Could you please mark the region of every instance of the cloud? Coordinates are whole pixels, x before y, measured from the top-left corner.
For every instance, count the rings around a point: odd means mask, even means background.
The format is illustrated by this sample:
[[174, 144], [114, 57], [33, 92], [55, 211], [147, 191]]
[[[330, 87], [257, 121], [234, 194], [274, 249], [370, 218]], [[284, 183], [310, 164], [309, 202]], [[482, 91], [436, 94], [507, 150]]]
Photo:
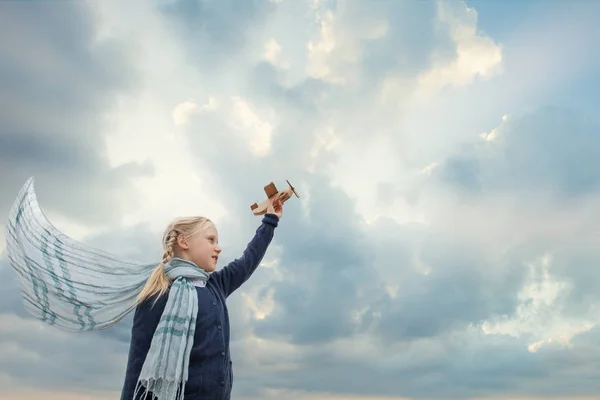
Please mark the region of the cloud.
[[[433, 396], [443, 396], [450, 390], [451, 380], [443, 375], [455, 376], [470, 389], [453, 389], [456, 396], [478, 395], [502, 386], [487, 386], [479, 392], [474, 388], [484, 376], [472, 377], [470, 359], [465, 357], [465, 371], [453, 371], [451, 365], [458, 352], [442, 352], [428, 365], [408, 375], [409, 365], [366, 338], [367, 334], [403, 352], [421, 342], [424, 350], [436, 344], [442, 349], [448, 337], [463, 337], [462, 331], [503, 320], [523, 318], [517, 309], [531, 299], [521, 290], [530, 281], [523, 263], [537, 258], [539, 248], [495, 247], [490, 234], [477, 240], [481, 217], [496, 206], [479, 203], [470, 216], [466, 207], [453, 216], [448, 210], [458, 210], [454, 198], [430, 199], [441, 190], [418, 192], [405, 210], [424, 214], [429, 224], [400, 225], [397, 220], [381, 221], [387, 207], [371, 209], [383, 184], [414, 179], [396, 159], [398, 139], [388, 140], [390, 121], [401, 123], [395, 103], [382, 103], [380, 92], [363, 90], [369, 82], [391, 83], [386, 71], [398, 66], [388, 48], [393, 39], [398, 47], [412, 45], [381, 29], [381, 37], [344, 35], [344, 23], [351, 27], [352, 15], [376, 18], [394, 14], [377, 9], [371, 13], [346, 3], [335, 10], [320, 2], [314, 10], [317, 23], [315, 35], [307, 38], [306, 77], [298, 79], [298, 65], [284, 71], [271, 62], [254, 64], [251, 82], [236, 89], [208, 87], [199, 103], [183, 129], [192, 148], [204, 155], [196, 161], [203, 175], [227, 209], [245, 209], [249, 200], [262, 195], [260, 189], [277, 170], [294, 177], [309, 195], [301, 201], [302, 214], [285, 213], [284, 224], [290, 231], [280, 230], [275, 240], [279, 250], [273, 266], [260, 271], [232, 302], [231, 309], [251, 310], [254, 315], [237, 322], [246, 335], [237, 344], [245, 372], [256, 368], [255, 379], [265, 380], [266, 387], [356, 392], [377, 395], [400, 393], [419, 398], [426, 391]], [[456, 31], [444, 40], [431, 40], [396, 76], [396, 83], [406, 79], [407, 85], [397, 87], [410, 96], [416, 88], [421, 71], [455, 65], [457, 77], [436, 84], [469, 84], [475, 76], [490, 76], [499, 72], [500, 48], [490, 40], [475, 34], [474, 21], [450, 20], [443, 20]], [[496, 349], [509, 349], [526, 360], [533, 360], [527, 347], [538, 342], [541, 332], [529, 332], [527, 339], [489, 334], [477, 352], [483, 360]], [[330, 354], [325, 349], [333, 343], [350, 343], [376, 349], [373, 353], [357, 355], [353, 365], [347, 362], [354, 355]], [[489, 50], [489, 60], [469, 69], [455, 50], [470, 47]], [[220, 229], [226, 232], [249, 229], [250, 219], [225, 220]], [[271, 128], [269, 149], [257, 155], [255, 143], [266, 136], [260, 132], [263, 125]], [[239, 122], [240, 101], [257, 116], [251, 125]], [[441, 164], [415, 179], [434, 181], [446, 164]], [[430, 64], [430, 53], [447, 54], [447, 63]], [[457, 223], [463, 215], [471, 220], [457, 233]], [[413, 383], [392, 381], [400, 374], [407, 374]], [[348, 377], [348, 370], [355, 370], [350, 387], [340, 380]], [[240, 234], [227, 234], [236, 244], [244, 243]], [[434, 16], [439, 10], [422, 8], [423, 15]], [[383, 161], [393, 162], [391, 172], [383, 171]], [[393, 191], [389, 200], [397, 204], [403, 200]], [[288, 46], [279, 43], [278, 54], [289, 53]], [[325, 371], [309, 372], [314, 365], [327, 366]], [[471, 36], [458, 34], [462, 24]], [[346, 42], [334, 42], [338, 31]], [[516, 382], [516, 372], [505, 381]], [[389, 50], [377, 54], [378, 45]], [[531, 361], [540, 372], [545, 367]], [[467, 342], [474, 339], [468, 334], [463, 338]], [[243, 392], [253, 391], [248, 383]], [[260, 366], [268, 368], [268, 378]], [[200, 75], [207, 71], [199, 65]]]
[[[102, 152], [96, 159], [49, 146], [43, 157], [23, 146], [30, 158], [44, 163], [47, 174], [64, 175], [66, 169], [51, 154], [77, 154], [77, 162], [103, 161], [95, 175], [81, 166], [81, 176], [97, 176], [96, 183], [111, 178], [112, 169], [151, 163], [154, 174], [129, 174], [118, 191], [129, 204], [123, 210], [102, 199], [103, 215], [117, 215], [100, 231], [91, 231], [88, 221], [74, 212], [50, 216], [63, 228], [93, 246], [146, 263], [160, 258], [159, 236], [167, 221], [178, 215], [206, 215], [217, 221], [224, 264], [240, 255], [261, 220], [250, 213], [250, 205], [264, 197], [263, 186], [273, 181], [283, 189], [288, 178], [302, 197], [289, 200], [269, 252], [250, 281], [228, 300], [231, 323], [235, 398], [478, 399], [594, 395], [598, 392], [597, 282], [595, 241], [598, 223], [595, 124], [557, 108], [528, 111], [521, 106], [536, 96], [515, 91], [520, 82], [514, 68], [515, 41], [501, 42], [483, 33], [475, 11], [459, 1], [366, 4], [351, 1], [175, 2], [154, 4], [104, 2], [86, 12], [92, 28], [49, 49], [49, 60], [69, 60], [67, 49], [84, 47], [77, 60], [99, 74], [96, 97], [77, 96], [94, 110], [78, 119], [75, 130], [111, 121], [89, 137]], [[108, 331], [86, 335], [69, 335], [41, 326], [23, 314], [16, 280], [4, 261], [0, 261], [0, 336], [0, 379], [7, 393], [28, 385], [52, 392], [89, 390], [118, 393], [122, 382], [131, 322], [130, 317]], [[59, 77], [78, 65], [75, 61], [55, 67]], [[66, 114], [79, 106], [73, 101], [55, 106]], [[42, 186], [42, 206], [55, 201]], [[0, 136], [4, 143], [17, 143], [16, 136]], [[495, 97], [512, 99], [514, 109]], [[41, 368], [55, 359], [51, 372]]]
[[[92, 224], [100, 224], [115, 219], [118, 213], [128, 209], [130, 202], [123, 201], [130, 193], [128, 184], [131, 178], [152, 175], [151, 164], [129, 163], [113, 169], [106, 157], [105, 139], [109, 126], [104, 116], [117, 96], [135, 91], [137, 87], [133, 65], [123, 46], [114, 41], [99, 39], [95, 30], [96, 17], [92, 8], [82, 3], [64, 3], [58, 4], [6, 2], [1, 5], [2, 13], [0, 48], [0, 155], [2, 162], [0, 177], [5, 195], [0, 202], [0, 211], [4, 216], [10, 207], [19, 188], [29, 176], [36, 176], [40, 196], [49, 210]], [[15, 46], [14, 38], [18, 38], [19, 45]]]
[[[416, 340], [406, 344], [382, 347], [375, 338], [362, 336], [332, 342], [319, 346], [304, 346], [283, 350], [283, 343], [272, 344], [273, 349], [248, 340], [246, 347], [257, 346], [256, 356], [260, 359], [261, 370], [251, 369], [247, 376], [259, 380], [274, 393], [288, 390], [301, 392], [311, 390], [314, 396], [324, 393], [333, 393], [341, 397], [404, 397], [414, 399], [453, 398], [469, 399], [478, 398], [494, 398], [494, 392], [505, 398], [552, 397], [563, 395], [581, 396], [597, 394], [596, 384], [591, 375], [579, 374], [573, 379], [571, 366], [584, 365], [594, 371], [593, 356], [585, 357], [585, 349], [568, 350], [559, 344], [534, 354], [528, 351], [522, 339], [504, 335], [484, 335], [477, 329], [469, 329], [430, 339]], [[282, 363], [282, 355], [287, 362]], [[595, 346], [592, 355], [597, 353]]]
[[123, 367], [127, 352], [128, 343], [116, 342], [109, 339], [104, 339], [97, 334], [79, 335], [65, 333], [54, 328], [41, 325], [37, 322], [8, 314], [1, 314], [0, 319], [0, 335], [2, 342], [0, 349], [0, 369], [6, 373], [11, 387], [32, 387], [50, 389], [62, 389], [67, 382], [72, 388], [111, 391], [124, 373]]
[[272, 38], [267, 41], [265, 45], [265, 49], [264, 58], [273, 65], [282, 69], [289, 69], [290, 66], [288, 62], [284, 61], [282, 58], [281, 51], [282, 49], [278, 42]]
[[447, 160], [445, 168], [439, 170], [443, 180], [470, 192], [495, 191], [532, 191], [561, 196], [570, 197], [594, 193], [600, 181], [598, 174], [592, 165], [597, 156], [598, 138], [595, 133], [598, 127], [583, 120], [574, 112], [558, 109], [546, 108], [529, 115], [513, 118], [506, 118], [499, 127], [495, 128], [488, 134], [481, 135], [484, 140], [472, 144], [459, 155]]
[[440, 89], [447, 85], [462, 86], [472, 82], [474, 78], [479, 77], [487, 79], [502, 72], [502, 48], [493, 41], [490, 37], [479, 34], [477, 30], [477, 11], [472, 8], [465, 8], [462, 3], [438, 2], [438, 11], [439, 23], [447, 29], [455, 47], [455, 56], [449, 59], [445, 56], [445, 52], [433, 53], [434, 65], [426, 72], [420, 75], [419, 83], [423, 90]]
[[257, 44], [259, 38], [263, 40], [262, 44], [266, 43], [266, 38], [260, 37], [261, 25], [266, 22], [271, 14], [280, 5], [274, 2], [263, 0], [251, 1], [229, 0], [217, 2], [176, 0], [162, 3], [156, 6], [156, 10], [162, 15], [169, 29], [169, 35], [180, 40], [186, 50], [186, 58], [202, 69], [210, 81], [206, 83], [211, 86], [218, 86], [227, 85], [228, 78], [222, 74], [226, 71], [233, 71], [236, 67], [236, 60], [245, 59]]
[[[483, 325], [489, 332], [531, 335], [530, 351], [555, 340], [569, 345], [574, 336], [593, 327], [597, 321], [592, 310], [597, 306], [594, 287], [598, 280], [592, 266], [600, 261], [590, 245], [590, 238], [597, 235], [597, 179], [591, 166], [597, 157], [595, 153], [595, 126], [587, 122], [576, 113], [558, 109], [542, 109], [534, 113], [515, 117], [504, 117], [500, 126], [465, 143], [464, 147], [444, 160], [427, 177], [420, 177], [414, 187], [421, 201], [441, 196], [447, 198], [434, 219], [436, 225], [455, 227], [458, 238], [468, 238], [470, 243], [478, 243], [479, 248], [511, 263], [514, 274], [508, 287], [502, 288], [495, 299], [510, 292], [514, 302], [509, 309], [515, 310], [514, 315], [496, 315]], [[517, 293], [508, 288], [520, 288]], [[498, 284], [498, 276], [492, 280]]]
[[[256, 371], [266, 386], [283, 390], [287, 388], [376, 395], [435, 396], [477, 396], [509, 386], [518, 392], [523, 369], [510, 373], [503, 368], [507, 361], [495, 351], [506, 352], [532, 368], [532, 375], [547, 376], [545, 365], [531, 355], [530, 347], [538, 343], [543, 332], [529, 330], [523, 339], [512, 330], [499, 330], [502, 334], [488, 333], [475, 348], [470, 345], [478, 328], [493, 326], [500, 321], [517, 321], [518, 330], [523, 328], [527, 305], [537, 294], [527, 293], [527, 288], [540, 283], [552, 288], [557, 284], [529, 276], [523, 264], [537, 260], [539, 248], [511, 248], [511, 244], [498, 248], [489, 235], [476, 239], [482, 228], [477, 222], [498, 204], [487, 206], [476, 198], [470, 201], [478, 207], [470, 216], [468, 208], [459, 209], [454, 197], [430, 199], [443, 191], [437, 188], [421, 192], [414, 186], [417, 196], [407, 208], [411, 212], [422, 211], [430, 224], [399, 225], [398, 221], [378, 219], [385, 214], [385, 206], [368, 216], [356, 212], [356, 201], [365, 201], [364, 209], [378, 199], [369, 188], [396, 181], [399, 176], [380, 170], [383, 178], [370, 172], [397, 155], [373, 121], [370, 135], [358, 135], [364, 125], [352, 117], [390, 116], [371, 107], [363, 107], [360, 113], [348, 113], [354, 106], [367, 104], [350, 81], [336, 80], [331, 68], [290, 86], [281, 70], [259, 64], [255, 70], [267, 94], [252, 96], [242, 89], [242, 99], [254, 109], [264, 108], [261, 121], [273, 127], [271, 150], [256, 158], [251, 142], [260, 137], [260, 123], [242, 133], [235, 122], [235, 95], [219, 96], [219, 107], [195, 115], [185, 130], [193, 148], [227, 149], [225, 153], [210, 152], [197, 165], [216, 167], [211, 173], [218, 195], [231, 209], [247, 206], [242, 199], [260, 192], [249, 185], [262, 186], [264, 178], [279, 170], [298, 178], [310, 195], [300, 203], [304, 213], [287, 215], [276, 240], [283, 246], [274, 266], [260, 273], [241, 291], [252, 299], [253, 320], [247, 337], [239, 345], [242, 367], [269, 366], [269, 375]], [[432, 346], [439, 346], [441, 352], [420, 369], [393, 350], [384, 351], [377, 339], [400, 353], [422, 346], [421, 356], [427, 358]], [[415, 178], [405, 172], [403, 180], [434, 181], [445, 172], [446, 163], [437, 163]], [[461, 357], [459, 351], [473, 351], [480, 360], [495, 357], [498, 361], [474, 377], [473, 358]], [[589, 325], [580, 324], [580, 330], [551, 324], [553, 338], [567, 333], [572, 337]], [[322, 68], [335, 45], [320, 42], [320, 46], [308, 47], [308, 52], [322, 49]], [[501, 370], [506, 376], [478, 388], [478, 383]], [[320, 20], [322, 35], [334, 29], [324, 24], [334, 20], [332, 14]], [[486, 40], [492, 50], [490, 69], [499, 61], [496, 45]], [[466, 344], [451, 351], [441, 351], [455, 340]], [[327, 351], [336, 342], [347, 351], [333, 354]], [[348, 65], [361, 63], [361, 58], [356, 55], [342, 61]], [[462, 360], [462, 369], [452, 369], [453, 359]], [[471, 172], [468, 159], [458, 172]], [[389, 201], [402, 202], [394, 190]], [[471, 218], [457, 230], [462, 216]], [[345, 115], [336, 115], [335, 107], [344, 109]], [[323, 121], [320, 127], [312, 126], [315, 119]], [[394, 381], [396, 376], [407, 376], [405, 381]], [[244, 179], [232, 177], [244, 170]], [[234, 224], [226, 224], [223, 229], [236, 229]], [[345, 181], [332, 183], [331, 176]], [[301, 130], [312, 134], [293, 135]], [[489, 225], [490, 232], [501, 225]], [[277, 100], [278, 108], [268, 107]]]

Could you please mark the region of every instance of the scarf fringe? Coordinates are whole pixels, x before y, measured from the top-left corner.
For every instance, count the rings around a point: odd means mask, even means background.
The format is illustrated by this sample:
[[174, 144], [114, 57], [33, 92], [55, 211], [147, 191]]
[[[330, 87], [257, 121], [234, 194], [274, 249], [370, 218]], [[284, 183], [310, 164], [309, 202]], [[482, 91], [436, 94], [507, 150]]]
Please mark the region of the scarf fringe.
[[157, 399], [164, 400], [184, 400], [184, 390], [186, 382], [177, 382], [160, 378], [158, 379], [152, 379], [148, 380], [144, 379], [138, 381], [132, 400], [136, 399], [151, 400]]

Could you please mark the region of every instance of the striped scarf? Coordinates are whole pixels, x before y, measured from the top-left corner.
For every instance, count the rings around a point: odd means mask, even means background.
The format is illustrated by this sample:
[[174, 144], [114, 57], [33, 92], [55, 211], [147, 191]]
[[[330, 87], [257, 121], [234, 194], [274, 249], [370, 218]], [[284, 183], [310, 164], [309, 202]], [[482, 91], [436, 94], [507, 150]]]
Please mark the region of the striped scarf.
[[[10, 212], [6, 227], [6, 250], [10, 264], [16, 272], [19, 280], [25, 309], [36, 318], [50, 325], [73, 331], [89, 331], [105, 329], [114, 325], [134, 309], [136, 300], [157, 263], [143, 264], [119, 259], [108, 253], [89, 247], [66, 236], [53, 226], [45, 216], [36, 198], [33, 178], [29, 178], [19, 193]], [[175, 258], [165, 265], [165, 273], [173, 281], [164, 310], [152, 340], [150, 348], [140, 374], [136, 391], [151, 392], [159, 400], [183, 399], [184, 388], [188, 377], [189, 356], [193, 342], [198, 305], [195, 287], [190, 283], [190, 279], [208, 280], [209, 274], [188, 261]]]

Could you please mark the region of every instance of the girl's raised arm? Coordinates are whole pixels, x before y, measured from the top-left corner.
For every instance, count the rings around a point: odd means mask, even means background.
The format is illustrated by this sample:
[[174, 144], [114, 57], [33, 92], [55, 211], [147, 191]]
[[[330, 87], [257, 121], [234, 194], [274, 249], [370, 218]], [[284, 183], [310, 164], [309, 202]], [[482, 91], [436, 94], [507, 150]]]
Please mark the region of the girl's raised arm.
[[278, 226], [279, 218], [276, 214], [270, 213], [266, 213], [262, 219], [262, 223], [257, 229], [254, 237], [248, 244], [241, 257], [236, 259], [220, 270], [212, 273], [210, 279], [214, 279], [219, 283], [223, 290], [226, 298], [228, 296], [241, 286], [252, 274], [261, 262], [274, 235], [274, 229]]

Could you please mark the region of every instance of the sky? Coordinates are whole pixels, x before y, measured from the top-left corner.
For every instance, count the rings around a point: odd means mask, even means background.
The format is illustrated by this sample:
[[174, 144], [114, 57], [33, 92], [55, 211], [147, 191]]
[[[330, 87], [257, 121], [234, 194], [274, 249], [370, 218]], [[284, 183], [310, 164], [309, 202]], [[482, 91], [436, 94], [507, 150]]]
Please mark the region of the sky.
[[[251, 279], [229, 298], [235, 399], [396, 400], [468, 399], [473, 400], [600, 399], [600, 290], [600, 167], [600, 76], [599, 29], [600, 3], [591, 1], [520, 1], [197, 0], [0, 2], [0, 220], [3, 226], [20, 187], [33, 175], [41, 207], [61, 232], [92, 246], [141, 263], [161, 261], [161, 232], [173, 217], [199, 214], [215, 220], [223, 250], [220, 267], [239, 256], [261, 221], [250, 212], [250, 205], [264, 197], [263, 187], [272, 181], [282, 190], [289, 179], [301, 196], [289, 200], [266, 257]], [[121, 393], [129, 345], [131, 315], [105, 332], [69, 333], [43, 324], [25, 313], [16, 274], [7, 261], [4, 236], [0, 242], [0, 399], [115, 399]]]

